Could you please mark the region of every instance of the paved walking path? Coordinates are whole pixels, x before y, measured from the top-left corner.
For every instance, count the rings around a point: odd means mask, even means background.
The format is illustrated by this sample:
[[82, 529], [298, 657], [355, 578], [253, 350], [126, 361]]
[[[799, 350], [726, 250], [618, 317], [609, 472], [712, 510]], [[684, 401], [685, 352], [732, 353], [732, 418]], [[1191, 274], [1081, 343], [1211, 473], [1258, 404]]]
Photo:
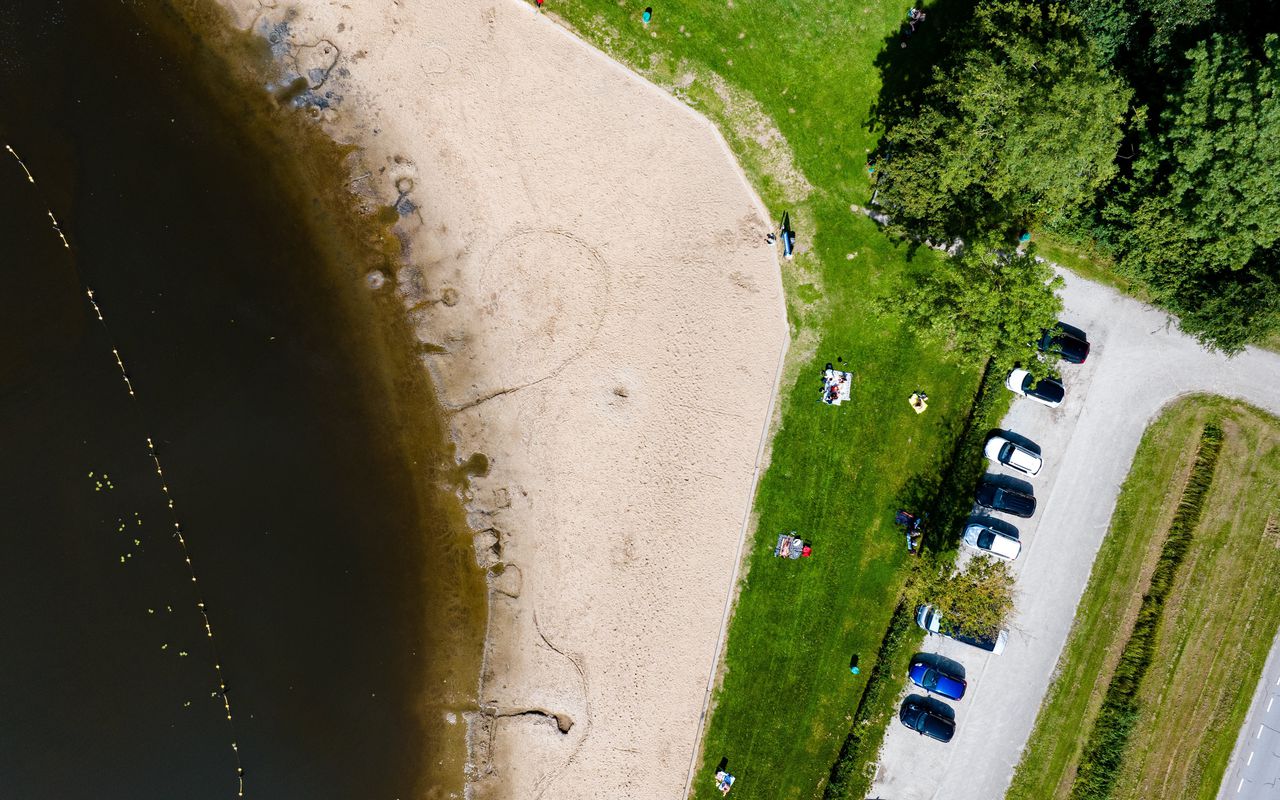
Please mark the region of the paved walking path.
[[[1232, 359], [1204, 349], [1169, 323], [1165, 314], [1104, 287], [1067, 273], [1062, 321], [1086, 330], [1093, 349], [1084, 366], [1062, 365], [1067, 400], [1056, 410], [1023, 399], [1016, 400], [1002, 427], [1030, 439], [1042, 448], [1046, 467], [1032, 480], [1040, 507], [1030, 520], [1009, 519], [1020, 531], [1024, 549], [1016, 562], [1018, 612], [1006, 651], [998, 657], [937, 636], [928, 638], [924, 649], [956, 660], [966, 668], [970, 688], [964, 700], [953, 704], [957, 725], [956, 737], [946, 746], [916, 735], [894, 721], [886, 738], [872, 796], [889, 800], [988, 800], [1003, 797], [1032, 727], [1068, 633], [1095, 556], [1109, 525], [1116, 500], [1144, 431], [1170, 401], [1188, 393], [1208, 393], [1238, 398], [1280, 416], [1280, 355], [1251, 349]], [[1280, 705], [1272, 712], [1280, 729]]]

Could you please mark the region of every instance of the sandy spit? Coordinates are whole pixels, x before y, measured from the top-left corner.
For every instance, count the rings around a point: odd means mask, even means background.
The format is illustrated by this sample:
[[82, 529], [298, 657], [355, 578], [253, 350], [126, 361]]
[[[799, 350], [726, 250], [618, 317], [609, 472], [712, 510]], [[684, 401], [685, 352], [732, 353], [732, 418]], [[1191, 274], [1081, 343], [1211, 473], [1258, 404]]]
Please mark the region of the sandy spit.
[[490, 627], [471, 731], [470, 790], [476, 798], [675, 798], [685, 790], [742, 542], [787, 337], [778, 255], [765, 241], [767, 214], [711, 125], [672, 97], [617, 65], [518, 0], [434, 2], [223, 0], [240, 26], [263, 34], [306, 85], [299, 99], [336, 139], [357, 145], [351, 184], [375, 203], [397, 206], [406, 255], [398, 275], [371, 275], [367, 291], [399, 291], [413, 320], [461, 454], [485, 453], [490, 466], [466, 495], [479, 563], [490, 573]]

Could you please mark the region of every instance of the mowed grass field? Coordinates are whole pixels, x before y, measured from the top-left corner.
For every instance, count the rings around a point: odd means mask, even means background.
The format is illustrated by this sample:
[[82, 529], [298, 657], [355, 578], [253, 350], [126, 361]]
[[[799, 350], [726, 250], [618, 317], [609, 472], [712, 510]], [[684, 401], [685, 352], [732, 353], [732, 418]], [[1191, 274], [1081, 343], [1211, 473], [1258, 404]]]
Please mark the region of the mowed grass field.
[[[892, 518], [936, 480], [969, 413], [980, 378], [980, 364], [960, 364], [907, 332], [896, 315], [876, 312], [878, 298], [891, 298], [912, 272], [936, 264], [937, 254], [889, 239], [850, 204], [866, 205], [873, 189], [865, 161], [876, 140], [872, 109], [882, 91], [881, 62], [929, 56], [927, 27], [903, 50], [895, 35], [911, 3], [870, 2], [852, 5], [812, 0], [547, 0], [544, 12], [684, 100], [716, 122], [776, 220], [788, 210], [799, 237], [799, 253], [783, 266], [793, 340], [781, 391], [781, 419], [754, 506], [757, 523], [728, 639], [722, 688], [717, 694], [693, 790], [696, 798], [718, 797], [711, 774], [722, 757], [738, 779], [731, 795], [740, 800], [818, 798], [845, 738], [906, 576], [904, 541]], [[852, 401], [836, 409], [818, 402], [823, 364], [840, 359], [855, 376]], [[814, 544], [814, 557], [799, 561], [774, 560], [771, 549], [778, 533], [793, 530]], [[917, 417], [906, 400], [918, 388], [929, 394], [929, 411]], [[853, 676], [848, 668], [853, 654], [860, 656], [861, 675]], [[652, 25], [640, 24], [645, 5], [655, 8]]]
[[1155, 654], [1138, 693], [1139, 715], [1111, 796], [1117, 799], [1214, 798], [1280, 620], [1280, 420], [1231, 400], [1198, 396], [1176, 402], [1147, 430], [1119, 499], [1110, 530], [1098, 554], [1070, 636], [1006, 800], [1044, 800], [1069, 797], [1083, 747], [1136, 614], [1191, 465], [1204, 422], [1218, 419], [1225, 437], [1203, 513], [1167, 601], [1158, 631]]

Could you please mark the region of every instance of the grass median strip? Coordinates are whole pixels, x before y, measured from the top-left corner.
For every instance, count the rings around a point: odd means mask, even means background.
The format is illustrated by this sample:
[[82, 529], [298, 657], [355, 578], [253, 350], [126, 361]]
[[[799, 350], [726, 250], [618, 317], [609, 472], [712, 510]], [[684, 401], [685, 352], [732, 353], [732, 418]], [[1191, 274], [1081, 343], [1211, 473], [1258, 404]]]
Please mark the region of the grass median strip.
[[1008, 800], [1180, 797], [1213, 798], [1280, 618], [1280, 551], [1268, 527], [1280, 512], [1275, 487], [1280, 478], [1280, 421], [1244, 405], [1219, 398], [1193, 397], [1174, 404], [1146, 432], [1077, 613], [1076, 623], [1007, 796]]
[[1210, 421], [1202, 428], [1195, 458], [1172, 522], [1166, 534], [1145, 595], [1097, 716], [1094, 720], [1077, 773], [1072, 792], [1073, 800], [1104, 800], [1109, 797], [1138, 715], [1138, 696], [1141, 683], [1151, 663], [1167, 599], [1192, 540], [1212, 481], [1222, 444], [1223, 431], [1216, 421]]

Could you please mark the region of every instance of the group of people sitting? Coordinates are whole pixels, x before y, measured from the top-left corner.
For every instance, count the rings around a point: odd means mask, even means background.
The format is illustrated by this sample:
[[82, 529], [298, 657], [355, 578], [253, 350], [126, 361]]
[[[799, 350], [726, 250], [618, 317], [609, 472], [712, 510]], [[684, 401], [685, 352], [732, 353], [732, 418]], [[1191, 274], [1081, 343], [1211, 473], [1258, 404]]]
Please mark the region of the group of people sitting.
[[717, 789], [724, 795], [728, 794], [736, 778], [724, 770], [718, 770], [715, 774]]
[[926, 13], [914, 7], [909, 10], [907, 17], [907, 22], [903, 29], [903, 40], [901, 46], [905, 48], [907, 43], [906, 41], [916, 30], [917, 25], [921, 23], [926, 17]]

